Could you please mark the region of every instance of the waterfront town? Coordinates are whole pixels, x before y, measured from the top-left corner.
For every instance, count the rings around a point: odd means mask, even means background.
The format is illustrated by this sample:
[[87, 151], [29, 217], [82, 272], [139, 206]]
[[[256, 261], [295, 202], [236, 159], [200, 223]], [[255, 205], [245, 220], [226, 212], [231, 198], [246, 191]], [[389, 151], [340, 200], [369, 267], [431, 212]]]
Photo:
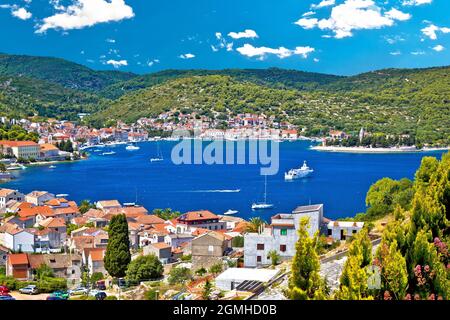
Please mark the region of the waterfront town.
[[[343, 274], [348, 255], [353, 252], [352, 241], [362, 234], [357, 243], [369, 240], [373, 253], [379, 247], [383, 230], [390, 218], [367, 222], [352, 219], [330, 220], [322, 203], [299, 204], [288, 212], [275, 213], [267, 222], [257, 216], [245, 221], [232, 213], [220, 215], [205, 208], [194, 208], [187, 212], [179, 212], [168, 209], [146, 208], [136, 203], [121, 203], [115, 199], [96, 199], [92, 202], [86, 200], [79, 203], [71, 200], [67, 194], [58, 194], [43, 190], [36, 190], [26, 193], [22, 190], [0, 188], [0, 299], [7, 300], [104, 300], [280, 300], [296, 298], [295, 293], [289, 293], [290, 279], [297, 265], [294, 261], [299, 254], [299, 244], [314, 241], [320, 275], [328, 295], [341, 291]], [[200, 139], [257, 139], [290, 140], [302, 139], [302, 131], [288, 124], [278, 124], [262, 116], [248, 114], [239, 116], [227, 125], [233, 128], [227, 130], [181, 117], [173, 122], [160, 116], [156, 119], [142, 119], [131, 125], [119, 122], [107, 128], [97, 129], [67, 121], [49, 120], [42, 122], [1, 119], [5, 128], [19, 127], [38, 138], [33, 140], [0, 140], [0, 150], [5, 174], [22, 166], [60, 161], [70, 161], [86, 158], [90, 147], [121, 143], [127, 144], [169, 137], [174, 130], [200, 130]], [[332, 130], [321, 141], [325, 145], [347, 140], [353, 137], [342, 131]], [[372, 136], [362, 128], [355, 140], [360, 141]]]
[[[324, 217], [323, 204], [294, 207], [292, 212], [274, 215], [268, 224], [262, 222], [255, 227], [255, 221], [246, 221], [237, 217], [216, 214], [207, 210], [186, 212], [168, 219], [161, 214], [161, 209], [150, 212], [144, 207], [134, 204], [122, 204], [115, 200], [100, 200], [92, 204], [78, 203], [45, 191], [33, 191], [25, 195], [18, 190], [4, 189], [0, 190], [0, 267], [4, 269], [4, 276], [19, 291], [11, 292], [17, 299], [44, 298], [62, 295], [64, 289], [72, 297], [102, 293], [124, 299], [142, 299], [156, 281], [161, 290], [159, 299], [181, 299], [192, 300], [201, 299], [205, 283], [211, 285], [210, 298], [227, 300], [246, 299], [263, 293], [263, 288], [274, 281], [281, 281], [287, 274], [287, 263], [294, 257], [300, 218], [309, 217], [310, 223], [308, 232], [311, 237], [317, 232], [322, 233], [327, 248], [345, 247], [345, 242], [362, 229], [365, 223], [332, 221]], [[151, 256], [158, 259], [162, 267], [161, 274], [155, 279], [146, 279], [134, 282], [114, 284], [105, 267], [105, 259], [109, 238], [108, 230], [111, 222], [117, 215], [125, 215], [132, 263], [142, 257]], [[36, 291], [27, 291], [31, 284], [39, 284], [39, 275], [44, 267], [56, 279], [60, 279], [59, 286], [53, 283], [54, 293], [46, 287], [41, 288], [31, 285]], [[186, 281], [185, 286], [174, 285], [174, 277], [182, 282]]]
[[[276, 214], [268, 223], [261, 220], [248, 221], [229, 215], [219, 215], [207, 210], [200, 210], [176, 214], [158, 209], [150, 210], [135, 203], [121, 203], [117, 200], [99, 200], [93, 203], [77, 203], [68, 199], [67, 195], [38, 190], [25, 194], [18, 190], [2, 188], [0, 194], [0, 267], [5, 271], [0, 277], [6, 286], [0, 286], [13, 299], [29, 299], [92, 298], [143, 299], [154, 291], [153, 284], [158, 283], [158, 299], [204, 299], [205, 282], [211, 287], [207, 299], [247, 299], [262, 294], [268, 284], [283, 281], [289, 272], [288, 262], [294, 257], [300, 219], [307, 216], [310, 221], [308, 232], [311, 237], [320, 232], [327, 254], [338, 254], [346, 248], [345, 242], [364, 227], [362, 222], [331, 221], [324, 216], [323, 205], [298, 206], [289, 213]], [[163, 114], [155, 119], [141, 119], [131, 126], [120, 122], [111, 127], [96, 129], [66, 121], [50, 120], [43, 122], [1, 119], [4, 126], [17, 126], [38, 136], [38, 141], [0, 140], [0, 149], [6, 171], [15, 170], [20, 166], [58, 161], [76, 160], [87, 156], [84, 150], [103, 144], [142, 142], [167, 136], [175, 130], [200, 130], [200, 139], [277, 139], [295, 140], [299, 138], [297, 128], [285, 123], [278, 124], [263, 116], [245, 114], [228, 121], [229, 130], [218, 129], [206, 119], [185, 118], [182, 114], [173, 122], [173, 115]], [[109, 237], [110, 222], [120, 214], [126, 218], [131, 261], [148, 256], [156, 257], [162, 267], [159, 275], [151, 279], [127, 280], [117, 283], [104, 266]], [[43, 268], [55, 279], [43, 286], [39, 279]], [[272, 298], [285, 299], [283, 292], [278, 290]], [[334, 271], [336, 280], [342, 267]], [[162, 136], [155, 137], [152, 132]]]

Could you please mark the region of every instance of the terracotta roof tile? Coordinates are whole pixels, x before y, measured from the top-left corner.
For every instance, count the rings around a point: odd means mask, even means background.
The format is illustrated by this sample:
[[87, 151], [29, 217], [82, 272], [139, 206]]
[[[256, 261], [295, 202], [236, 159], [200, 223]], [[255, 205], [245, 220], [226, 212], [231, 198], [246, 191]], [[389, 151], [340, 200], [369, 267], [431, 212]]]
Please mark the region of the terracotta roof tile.
[[11, 265], [28, 265], [29, 262], [27, 254], [23, 253], [18, 253], [20, 254], [9, 254], [8, 256], [8, 260]]

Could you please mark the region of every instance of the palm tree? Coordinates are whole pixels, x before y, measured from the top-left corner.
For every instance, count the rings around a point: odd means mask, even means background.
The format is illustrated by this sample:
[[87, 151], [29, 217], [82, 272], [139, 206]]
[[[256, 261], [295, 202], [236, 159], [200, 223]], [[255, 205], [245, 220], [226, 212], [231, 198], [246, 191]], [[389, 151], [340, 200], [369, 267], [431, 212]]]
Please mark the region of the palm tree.
[[251, 218], [247, 226], [246, 231], [250, 233], [255, 233], [259, 232], [260, 228], [260, 227], [265, 225], [265, 221], [259, 217], [255, 217]]

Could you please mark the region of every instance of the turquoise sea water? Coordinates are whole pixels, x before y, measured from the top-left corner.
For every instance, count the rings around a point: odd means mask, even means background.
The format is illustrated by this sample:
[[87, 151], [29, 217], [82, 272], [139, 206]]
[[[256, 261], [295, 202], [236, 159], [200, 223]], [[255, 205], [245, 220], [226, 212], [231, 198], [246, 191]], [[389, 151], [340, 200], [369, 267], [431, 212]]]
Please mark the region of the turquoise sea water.
[[[289, 212], [297, 206], [312, 203], [323, 203], [326, 216], [332, 218], [352, 216], [365, 210], [365, 195], [371, 184], [383, 177], [398, 179], [404, 177], [412, 178], [423, 156], [430, 155], [440, 158], [443, 152], [392, 154], [366, 154], [328, 153], [309, 150], [310, 143], [304, 141], [292, 142], [284, 142], [280, 144], [280, 170], [277, 175], [267, 177], [268, 202], [275, 204], [274, 209], [255, 212], [250, 209], [253, 202], [262, 200], [264, 191], [264, 177], [259, 174], [260, 165], [174, 165], [170, 159], [171, 149], [177, 143], [166, 141], [159, 143], [165, 159], [161, 162], [150, 162], [150, 158], [155, 157], [157, 148], [155, 142], [139, 143], [140, 151], [126, 151], [125, 145], [103, 148], [101, 152], [93, 152], [88, 160], [71, 163], [57, 164], [55, 169], [51, 169], [47, 166], [29, 168], [17, 173], [17, 179], [2, 186], [18, 189], [25, 193], [34, 190], [46, 190], [56, 194], [69, 194], [68, 198], [78, 201], [89, 199], [93, 201], [111, 199], [117, 199], [122, 202], [137, 202], [149, 209], [169, 207], [181, 211], [207, 209], [219, 214], [231, 209], [240, 211], [237, 215], [246, 218], [259, 215], [266, 219], [276, 213]], [[284, 172], [291, 168], [300, 167], [304, 160], [315, 170], [314, 174], [306, 179], [289, 182], [284, 182]], [[111, 155], [100, 155], [111, 150], [117, 153]]]

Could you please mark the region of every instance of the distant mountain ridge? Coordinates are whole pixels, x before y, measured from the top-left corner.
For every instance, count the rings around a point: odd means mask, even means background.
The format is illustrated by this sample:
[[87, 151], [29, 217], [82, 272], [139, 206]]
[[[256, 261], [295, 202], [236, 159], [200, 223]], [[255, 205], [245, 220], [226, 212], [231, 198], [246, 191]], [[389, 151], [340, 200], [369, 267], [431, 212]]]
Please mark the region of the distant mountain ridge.
[[43, 80], [61, 85], [67, 88], [80, 90], [99, 91], [115, 83], [128, 80], [137, 76], [132, 73], [117, 71], [95, 71], [85, 66], [62, 59], [49, 57], [39, 57], [20, 55], [14, 55], [0, 54], [0, 75], [21, 76]]
[[363, 126], [369, 130], [389, 134], [411, 134], [417, 136], [420, 141], [426, 143], [450, 144], [450, 66], [420, 69], [384, 69], [348, 77], [274, 68], [262, 69], [186, 70], [169, 70], [143, 75], [117, 71], [96, 71], [81, 65], [57, 58], [23, 56], [0, 54], [0, 113], [4, 115], [18, 115], [27, 116], [35, 114], [46, 117], [77, 119], [77, 113], [87, 112], [92, 114], [91, 121], [97, 125], [108, 120], [124, 119], [132, 122], [139, 117], [153, 115], [173, 109], [196, 110], [220, 119], [237, 112], [252, 112], [272, 114], [283, 120], [287, 120], [302, 127], [307, 127], [311, 134], [327, 131], [332, 128], [353, 132]]

